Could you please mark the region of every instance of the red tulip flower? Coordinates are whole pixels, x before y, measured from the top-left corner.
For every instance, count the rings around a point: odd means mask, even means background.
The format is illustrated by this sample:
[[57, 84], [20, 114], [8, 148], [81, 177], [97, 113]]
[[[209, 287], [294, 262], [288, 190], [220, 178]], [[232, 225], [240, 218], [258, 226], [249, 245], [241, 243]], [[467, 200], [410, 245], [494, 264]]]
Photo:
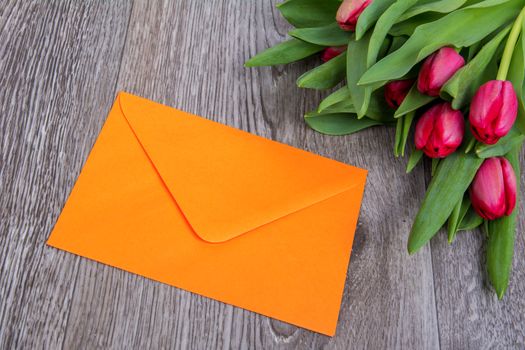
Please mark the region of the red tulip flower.
[[443, 102], [432, 107], [421, 116], [417, 123], [415, 131], [415, 144], [416, 148], [421, 150], [428, 156], [432, 158], [443, 158], [454, 152], [460, 145], [463, 139], [465, 125], [463, 116], [461, 112], [456, 110], [452, 109], [451, 104], [447, 102]]
[[516, 119], [518, 108], [518, 102], [516, 94], [510, 81], [492, 80], [482, 85], [476, 93], [471, 102], [469, 118], [471, 131], [477, 140], [486, 144], [495, 144], [498, 140], [509, 132], [513, 125]]
[[339, 55], [345, 51], [346, 50], [346, 46], [341, 46], [337, 47], [329, 47], [325, 49], [324, 50], [321, 55], [321, 61], [326, 62]]
[[338, 10], [336, 15], [336, 19], [339, 25], [343, 30], [348, 31], [354, 31], [359, 17], [366, 7], [372, 3], [372, 0], [344, 0], [340, 6]]
[[418, 90], [422, 93], [431, 96], [439, 96], [439, 93], [442, 87], [460, 68], [464, 66], [465, 62], [464, 58], [453, 49], [448, 47], [443, 47], [428, 57], [423, 64], [418, 76]]
[[384, 93], [386, 102], [391, 108], [396, 109], [399, 107], [407, 95], [413, 84], [415, 80], [409, 79], [405, 80], [399, 80], [390, 82], [385, 85]]
[[470, 187], [470, 196], [473, 208], [483, 219], [493, 220], [512, 213], [516, 203], [516, 177], [512, 166], [508, 160], [503, 157], [490, 158], [485, 160], [479, 169]]

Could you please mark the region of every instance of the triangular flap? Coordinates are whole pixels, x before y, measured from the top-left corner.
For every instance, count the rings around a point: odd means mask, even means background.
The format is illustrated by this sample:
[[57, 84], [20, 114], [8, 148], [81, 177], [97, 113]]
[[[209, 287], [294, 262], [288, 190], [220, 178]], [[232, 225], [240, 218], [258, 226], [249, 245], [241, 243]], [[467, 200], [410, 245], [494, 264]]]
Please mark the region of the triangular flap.
[[324, 200], [358, 185], [364, 185], [366, 174], [365, 170], [350, 166], [272, 141], [169, 107], [126, 93], [120, 93], [118, 99], [122, 113], [194, 231], [204, 240], [210, 242], [224, 242], [275, 220]]

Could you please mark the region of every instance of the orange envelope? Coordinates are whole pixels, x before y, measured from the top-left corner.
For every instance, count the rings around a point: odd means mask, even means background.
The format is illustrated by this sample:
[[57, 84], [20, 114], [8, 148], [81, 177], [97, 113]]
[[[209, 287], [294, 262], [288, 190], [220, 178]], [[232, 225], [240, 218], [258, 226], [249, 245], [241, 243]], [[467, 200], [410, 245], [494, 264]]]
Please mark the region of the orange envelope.
[[352, 244], [366, 178], [366, 171], [272, 141], [126, 93], [120, 93], [117, 98], [97, 141], [47, 242], [51, 246], [202, 295], [327, 335], [334, 335], [336, 327]]

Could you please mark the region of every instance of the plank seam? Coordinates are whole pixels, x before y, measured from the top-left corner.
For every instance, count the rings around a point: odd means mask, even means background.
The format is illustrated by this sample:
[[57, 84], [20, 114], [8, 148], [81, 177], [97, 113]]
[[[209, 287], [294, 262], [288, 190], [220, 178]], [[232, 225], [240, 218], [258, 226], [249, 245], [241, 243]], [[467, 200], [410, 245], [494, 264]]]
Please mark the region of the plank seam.
[[439, 311], [437, 303], [436, 286], [436, 277], [434, 273], [434, 267], [433, 250], [431, 245], [429, 243], [430, 254], [431, 264], [432, 274], [433, 292], [434, 300], [436, 324], [438, 345], [439, 349], [442, 349], [441, 344], [441, 332], [439, 322]]

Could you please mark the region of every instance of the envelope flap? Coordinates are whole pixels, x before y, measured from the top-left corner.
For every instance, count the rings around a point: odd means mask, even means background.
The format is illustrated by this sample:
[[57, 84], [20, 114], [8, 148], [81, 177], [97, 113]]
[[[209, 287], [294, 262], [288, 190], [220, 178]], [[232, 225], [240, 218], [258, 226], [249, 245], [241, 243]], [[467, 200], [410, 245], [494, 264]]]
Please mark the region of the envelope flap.
[[365, 170], [350, 166], [272, 141], [178, 110], [126, 93], [120, 93], [118, 99], [122, 113], [164, 183], [196, 234], [204, 240], [210, 242], [224, 242], [282, 217], [331, 197], [358, 185], [364, 185], [366, 174]]

